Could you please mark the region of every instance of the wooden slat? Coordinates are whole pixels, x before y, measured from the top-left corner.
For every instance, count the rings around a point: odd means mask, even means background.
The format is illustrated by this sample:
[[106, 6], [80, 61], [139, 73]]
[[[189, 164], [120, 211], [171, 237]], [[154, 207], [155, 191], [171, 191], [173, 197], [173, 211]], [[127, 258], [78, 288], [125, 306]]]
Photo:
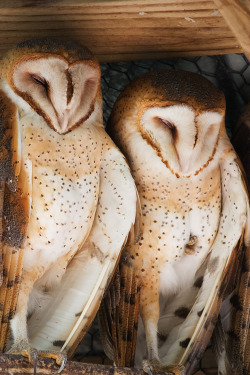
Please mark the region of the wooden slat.
[[[145, 375], [144, 371], [139, 369], [135, 369], [109, 366], [105, 365], [89, 364], [78, 362], [69, 361], [66, 365], [61, 375], [131, 375]], [[11, 355], [0, 354], [0, 371], [1, 375], [24, 375], [28, 374], [33, 375], [34, 373], [34, 369], [32, 365], [24, 357]], [[56, 365], [54, 360], [46, 359], [39, 359], [37, 369], [37, 375], [48, 375], [55, 374], [58, 370], [58, 366]], [[208, 369], [210, 370], [205, 370], [207, 375], [217, 375], [217, 369]], [[167, 375], [162, 372], [154, 372], [155, 375]], [[194, 375], [203, 375], [205, 374], [199, 371], [194, 373]]]
[[243, 0], [239, 1], [233, 0], [215, 0], [215, 3], [225, 20], [229, 27], [237, 38], [239, 43], [248, 57], [250, 58], [250, 1]]
[[[93, 364], [89, 364], [78, 362], [68, 361], [63, 371], [62, 370], [62, 375], [129, 375], [146, 375], [142, 370], [136, 370], [132, 371], [128, 368], [115, 368], [112, 366]], [[33, 365], [28, 362], [28, 360], [21, 356], [8, 355], [4, 354], [0, 354], [0, 371], [1, 375], [19, 375], [34, 374], [34, 369]], [[59, 367], [54, 360], [48, 359], [39, 359], [37, 366], [37, 375], [49, 375], [54, 374], [58, 371]], [[159, 373], [159, 375], [164, 375], [163, 373]]]
[[29, 38], [49, 36], [75, 40], [89, 47], [101, 62], [168, 57], [220, 54], [242, 52], [242, 48], [233, 33], [216, 7], [214, 1], [196, 0], [115, 0], [111, 1], [99, 0], [79, 1], [61, 0], [52, 1], [40, 0], [33, 1], [25, 0], [14, 1], [6, 0], [0, 0], [0, 55], [20, 42]]

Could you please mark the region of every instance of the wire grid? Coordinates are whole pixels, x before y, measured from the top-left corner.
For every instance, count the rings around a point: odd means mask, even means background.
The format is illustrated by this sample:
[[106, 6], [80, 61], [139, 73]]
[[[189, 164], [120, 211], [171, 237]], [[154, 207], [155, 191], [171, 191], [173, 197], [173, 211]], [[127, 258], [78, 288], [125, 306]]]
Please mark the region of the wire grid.
[[[229, 138], [231, 138], [234, 127], [238, 120], [246, 105], [250, 100], [250, 62], [244, 54], [231, 54], [233, 55], [211, 56], [207, 56], [188, 58], [162, 59], [158, 60], [134, 61], [113, 63], [101, 64], [102, 74], [103, 110], [104, 125], [106, 125], [113, 106], [118, 96], [128, 83], [142, 74], [149, 71], [163, 69], [180, 69], [189, 71], [200, 74], [208, 79], [224, 92], [227, 106], [226, 113], [226, 127]], [[92, 363], [109, 364], [113, 364], [104, 354], [101, 342], [97, 321], [95, 320], [92, 326], [79, 346], [74, 359], [79, 361]], [[194, 374], [197, 375], [208, 375], [217, 374], [215, 357], [209, 345]]]

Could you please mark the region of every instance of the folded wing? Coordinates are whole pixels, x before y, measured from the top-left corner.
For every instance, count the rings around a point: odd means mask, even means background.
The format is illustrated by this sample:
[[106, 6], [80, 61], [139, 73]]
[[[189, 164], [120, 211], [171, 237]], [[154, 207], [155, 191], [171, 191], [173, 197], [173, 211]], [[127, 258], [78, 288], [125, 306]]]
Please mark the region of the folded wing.
[[30, 342], [38, 349], [53, 349], [65, 351], [71, 356], [92, 322], [96, 314], [106, 287], [113, 275], [120, 256], [121, 250], [126, 242], [129, 232], [135, 223], [136, 207], [136, 189], [128, 167], [124, 158], [112, 144], [108, 151], [104, 156], [101, 166], [100, 175], [100, 187], [98, 204], [93, 225], [88, 237], [71, 261], [59, 286], [50, 297], [50, 302], [45, 312], [34, 314], [28, 322]]

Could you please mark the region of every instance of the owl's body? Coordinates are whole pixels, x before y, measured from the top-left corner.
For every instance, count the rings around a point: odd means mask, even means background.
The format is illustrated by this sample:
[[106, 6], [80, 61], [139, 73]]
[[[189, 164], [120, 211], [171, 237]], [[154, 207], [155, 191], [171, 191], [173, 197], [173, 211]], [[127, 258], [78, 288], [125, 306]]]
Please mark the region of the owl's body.
[[[118, 99], [111, 116], [109, 131], [127, 158], [138, 189], [142, 210], [142, 236], [136, 244], [128, 248], [128, 253], [124, 268], [133, 269], [134, 277], [140, 290], [140, 314], [143, 325], [139, 320], [136, 355], [136, 365], [141, 366], [143, 359], [147, 359], [143, 366], [182, 373], [184, 364], [188, 374], [205, 348], [214, 327], [226, 286], [225, 276], [234, 262], [234, 257], [246, 227], [245, 241], [249, 241], [249, 204], [236, 155], [227, 137], [224, 126], [224, 99], [222, 94], [206, 80], [194, 74], [185, 72], [161, 71], [146, 74], [128, 86]], [[128, 338], [133, 336], [131, 331], [133, 314], [128, 313]], [[130, 287], [125, 285], [125, 295], [130, 293]]]
[[[160, 288], [163, 293], [169, 289], [168, 293], [175, 293], [175, 278], [167, 281], [168, 275], [174, 276], [173, 272], [176, 267], [185, 267], [184, 263], [191, 261], [189, 256], [192, 252], [197, 254], [193, 260], [197, 265], [193, 264], [195, 274], [197, 269], [206, 256], [217, 231], [220, 209], [220, 181], [216, 162], [206, 172], [205, 180], [198, 175], [191, 179], [185, 176], [177, 178], [167, 169], [158, 156], [152, 155], [152, 148], [148, 145], [148, 150], [144, 151], [143, 163], [135, 161], [133, 166], [136, 171], [136, 183], [141, 199], [144, 228], [143, 239], [134, 247], [136, 252], [147, 243], [147, 248], [142, 252], [147, 255], [143, 261], [152, 264], [161, 271], [160, 282]], [[194, 235], [198, 239], [191, 248], [185, 247]], [[179, 274], [183, 281], [183, 285], [187, 285], [185, 278], [192, 278], [191, 274]], [[152, 171], [148, 166], [150, 161], [154, 166]], [[151, 272], [156, 272], [146, 267]], [[159, 234], [154, 237], [154, 233]], [[180, 284], [178, 279], [178, 289]]]
[[[14, 51], [2, 61], [1, 94], [2, 128], [1, 161], [1, 197], [3, 201], [2, 237], [3, 269], [3, 282], [0, 292], [3, 321], [1, 328], [1, 351], [6, 346], [10, 318], [13, 338], [12, 353], [21, 352], [31, 357], [34, 349], [51, 351], [40, 355], [54, 356], [60, 362], [61, 357], [52, 350], [67, 351], [72, 354], [81, 338], [87, 330], [95, 315], [105, 288], [113, 273], [122, 247], [134, 222], [137, 196], [135, 186], [124, 158], [104, 130], [102, 122], [102, 102], [100, 88], [100, 67], [89, 51], [77, 45], [55, 41], [42, 40], [24, 44]], [[28, 328], [25, 322], [28, 314]]]
[[[91, 139], [90, 132], [76, 131], [66, 136], [59, 135], [51, 129], [47, 129], [47, 124], [37, 119], [30, 119], [26, 117], [23, 122], [20, 118], [20, 123], [23, 140], [22, 144], [23, 156], [29, 177], [33, 179], [32, 190], [32, 210], [27, 229], [27, 243], [25, 247], [24, 264], [24, 271], [32, 272], [33, 264], [38, 258], [44, 266], [43, 272], [60, 257], [70, 258], [70, 252], [75, 252], [91, 228], [96, 207], [99, 188], [98, 174], [101, 157], [100, 152], [96, 152], [96, 164], [87, 160], [86, 138]], [[31, 143], [34, 136], [34, 127], [39, 129], [39, 143]], [[96, 141], [96, 150], [101, 148]], [[80, 165], [85, 165], [84, 169], [79, 169]]]
[[[92, 225], [96, 209], [99, 191], [99, 175], [103, 144], [95, 135], [95, 130], [78, 128], [74, 131], [62, 136], [56, 133], [43, 121], [38, 118], [20, 118], [20, 123], [22, 138], [22, 146], [24, 165], [32, 182], [32, 209], [27, 228], [27, 240], [25, 248], [24, 263], [24, 270], [30, 272], [33, 267], [33, 263], [39, 259], [43, 265], [42, 273], [60, 257], [65, 258], [66, 263], [70, 258], [72, 253], [74, 254], [88, 234]], [[39, 129], [38, 143], [33, 141], [37, 129]], [[89, 144], [85, 139], [94, 140]], [[91, 154], [87, 148], [91, 147]]]

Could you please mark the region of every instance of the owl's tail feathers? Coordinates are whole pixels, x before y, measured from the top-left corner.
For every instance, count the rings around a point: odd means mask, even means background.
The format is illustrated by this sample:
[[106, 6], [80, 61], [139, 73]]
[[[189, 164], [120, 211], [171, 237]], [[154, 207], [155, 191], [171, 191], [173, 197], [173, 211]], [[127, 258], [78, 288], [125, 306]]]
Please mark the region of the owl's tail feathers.
[[222, 374], [223, 375], [232, 375], [232, 370], [227, 356], [225, 344], [226, 342], [226, 335], [223, 328], [220, 316], [219, 315], [217, 322], [212, 338], [212, 343], [214, 351], [216, 355], [218, 367], [218, 373]]
[[[250, 332], [249, 328], [250, 324], [250, 247], [243, 248], [243, 255], [240, 260], [239, 265], [239, 272], [237, 272], [235, 287], [233, 291], [224, 303], [223, 303], [221, 313], [221, 327], [215, 331], [214, 339], [217, 357], [218, 357], [218, 365], [225, 363], [227, 356], [227, 360], [231, 367], [232, 374], [248, 374], [250, 370]], [[230, 372], [221, 371], [222, 374], [230, 374]], [[220, 338], [223, 334], [223, 339]]]
[[[233, 297], [232, 303], [235, 310], [234, 329], [233, 327], [234, 334], [230, 338], [228, 348], [229, 358], [231, 357], [230, 351], [231, 343], [235, 341], [233, 346], [234, 352], [234, 357], [237, 358], [237, 366], [242, 366], [243, 364], [244, 373], [248, 374], [250, 369], [250, 329], [249, 331], [250, 323], [250, 246], [245, 248], [242, 266], [239, 281], [234, 294]], [[234, 303], [235, 299], [238, 303]]]
[[2, 285], [3, 279], [3, 267], [2, 260], [3, 254], [2, 256], [3, 248], [3, 208], [4, 196], [4, 192], [5, 182], [1, 180], [0, 183], [0, 286]]
[[[192, 347], [185, 365], [187, 375], [191, 374], [195, 365], [197, 361], [201, 359], [201, 356], [204, 352], [208, 344], [212, 334], [219, 315], [220, 310], [222, 301], [230, 283], [234, 278], [233, 272], [235, 265], [237, 253], [236, 251], [233, 251], [230, 264], [228, 268], [226, 276], [221, 283], [220, 290], [213, 298], [209, 306], [205, 315], [203, 317], [203, 310], [200, 319], [203, 319], [202, 329], [199, 329], [196, 334], [196, 338], [193, 342]], [[233, 375], [229, 373], [227, 373], [222, 375]], [[219, 349], [222, 351], [222, 348]]]
[[10, 320], [13, 316], [15, 312], [16, 304], [19, 290], [21, 274], [22, 270], [23, 258], [23, 251], [14, 249], [7, 246], [3, 246], [3, 279], [2, 284], [0, 288], [0, 323], [1, 321], [0, 330], [0, 350], [1, 352], [5, 351], [7, 345], [10, 332]]
[[117, 366], [132, 367], [134, 366], [134, 359], [138, 324], [140, 287], [133, 268], [131, 264], [127, 261], [126, 248], [123, 253], [122, 258], [113, 280], [102, 301], [99, 313], [99, 321], [102, 340], [105, 351], [108, 357], [114, 361]]

